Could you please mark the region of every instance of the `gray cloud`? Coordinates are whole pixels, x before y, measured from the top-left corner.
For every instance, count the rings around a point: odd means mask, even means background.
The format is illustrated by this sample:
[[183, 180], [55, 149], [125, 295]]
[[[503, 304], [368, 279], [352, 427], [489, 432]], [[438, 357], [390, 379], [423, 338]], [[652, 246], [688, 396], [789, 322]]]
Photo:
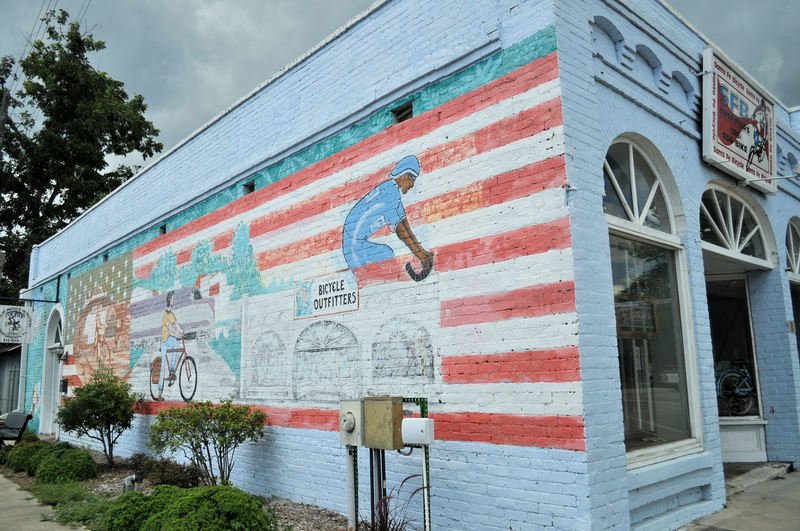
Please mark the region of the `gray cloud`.
[[800, 17], [800, 2], [776, 0], [727, 0], [723, 1], [667, 0], [669, 4], [741, 66], [784, 104], [790, 107], [800, 105], [800, 69], [795, 66], [795, 52], [800, 46], [800, 33], [797, 29], [797, 21]]
[[[370, 5], [373, 0], [238, 0], [234, 2], [227, 0], [119, 0], [112, 2], [96, 1], [91, 4], [84, 21], [96, 38], [106, 41], [108, 48], [94, 58], [95, 66], [124, 82], [129, 94], [143, 94], [148, 107], [147, 115], [161, 131], [160, 139], [168, 149], [239, 99]], [[771, 0], [730, 0], [724, 1], [669, 0], [675, 8], [787, 105], [800, 105], [800, 69], [794, 67], [792, 53], [800, 44], [795, 25], [800, 16], [800, 3]], [[19, 54], [24, 44], [23, 35], [30, 30], [41, 4], [35, 1], [0, 0], [0, 54]], [[83, 0], [60, 0], [58, 4], [75, 16], [80, 10]]]

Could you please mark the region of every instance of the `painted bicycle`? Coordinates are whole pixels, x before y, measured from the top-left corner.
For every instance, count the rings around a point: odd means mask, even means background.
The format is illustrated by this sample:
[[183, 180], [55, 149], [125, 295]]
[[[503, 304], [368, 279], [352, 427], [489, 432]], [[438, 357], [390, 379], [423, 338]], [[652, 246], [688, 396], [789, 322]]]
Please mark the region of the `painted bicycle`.
[[[167, 368], [165, 382], [171, 388], [177, 381], [181, 398], [187, 402], [191, 400], [196, 392], [198, 375], [194, 357], [187, 355], [186, 340], [196, 340], [197, 332], [189, 332], [183, 335], [179, 348], [167, 349]], [[160, 379], [162, 360], [161, 355], [159, 351], [150, 364], [150, 394], [154, 400], [158, 400], [159, 394], [158, 388]], [[174, 366], [169, 361], [178, 353]]]
[[742, 416], [753, 414], [756, 406], [756, 402], [755, 381], [746, 364], [739, 368], [729, 369], [721, 372], [717, 379], [717, 394], [721, 412], [728, 412], [737, 416]]

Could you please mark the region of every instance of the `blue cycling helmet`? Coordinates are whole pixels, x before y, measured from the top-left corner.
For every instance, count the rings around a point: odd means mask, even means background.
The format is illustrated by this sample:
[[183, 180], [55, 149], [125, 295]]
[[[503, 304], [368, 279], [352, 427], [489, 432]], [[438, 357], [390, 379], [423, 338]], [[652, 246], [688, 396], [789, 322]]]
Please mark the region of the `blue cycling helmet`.
[[391, 178], [397, 178], [407, 174], [414, 182], [420, 173], [420, 165], [418, 160], [414, 155], [409, 155], [400, 160], [390, 174]]

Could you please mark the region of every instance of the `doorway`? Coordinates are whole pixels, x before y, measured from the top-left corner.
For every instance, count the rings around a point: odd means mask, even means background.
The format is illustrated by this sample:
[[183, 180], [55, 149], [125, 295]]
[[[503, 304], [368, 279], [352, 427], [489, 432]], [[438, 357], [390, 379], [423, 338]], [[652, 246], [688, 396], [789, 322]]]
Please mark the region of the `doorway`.
[[58, 436], [58, 426], [56, 422], [57, 411], [61, 400], [60, 390], [61, 370], [60, 354], [63, 353], [63, 319], [60, 311], [57, 307], [51, 312], [47, 327], [45, 348], [43, 355], [42, 389], [41, 394], [41, 404], [39, 424], [39, 434]]
[[718, 410], [723, 452], [723, 462], [757, 462], [766, 461], [765, 421], [762, 414], [757, 361], [753, 338], [747, 281], [745, 275], [718, 275], [707, 277], [706, 283], [710, 326], [715, 372]]

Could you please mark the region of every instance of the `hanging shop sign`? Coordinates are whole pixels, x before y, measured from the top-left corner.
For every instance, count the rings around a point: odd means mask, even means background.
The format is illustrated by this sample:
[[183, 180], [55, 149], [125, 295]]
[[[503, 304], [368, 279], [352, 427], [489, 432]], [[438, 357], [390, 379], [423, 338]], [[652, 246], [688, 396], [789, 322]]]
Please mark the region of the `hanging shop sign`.
[[33, 311], [31, 307], [11, 306], [0, 305], [0, 342], [5, 343], [30, 343], [30, 334], [33, 318]]
[[776, 166], [775, 123], [774, 102], [764, 90], [756, 86], [748, 76], [724, 61], [712, 46], [707, 46], [703, 53], [703, 157], [706, 162], [760, 190], [774, 193], [777, 189], [775, 178]]
[[359, 293], [356, 279], [352, 273], [346, 271], [336, 274], [312, 278], [295, 283], [295, 319], [299, 319], [340, 313], [359, 310]]

